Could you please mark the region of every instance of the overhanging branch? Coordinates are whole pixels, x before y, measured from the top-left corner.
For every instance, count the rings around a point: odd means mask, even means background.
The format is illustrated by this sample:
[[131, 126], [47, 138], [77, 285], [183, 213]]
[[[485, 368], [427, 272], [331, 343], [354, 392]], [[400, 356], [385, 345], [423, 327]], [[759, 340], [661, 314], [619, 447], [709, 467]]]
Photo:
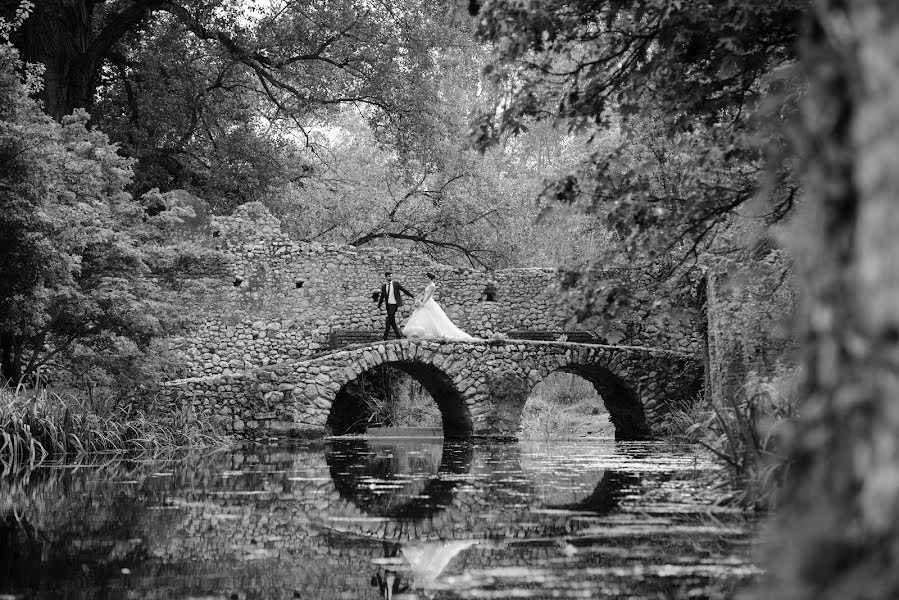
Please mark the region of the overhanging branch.
[[422, 244], [429, 247], [447, 249], [458, 252], [465, 256], [474, 267], [474, 262], [487, 269], [488, 265], [477, 255], [481, 250], [468, 248], [460, 244], [441, 240], [437, 240], [430, 238], [425, 235], [387, 232], [374, 232], [365, 235], [350, 243], [350, 245], [359, 246], [369, 243], [377, 239], [382, 239], [386, 238], [410, 241]]

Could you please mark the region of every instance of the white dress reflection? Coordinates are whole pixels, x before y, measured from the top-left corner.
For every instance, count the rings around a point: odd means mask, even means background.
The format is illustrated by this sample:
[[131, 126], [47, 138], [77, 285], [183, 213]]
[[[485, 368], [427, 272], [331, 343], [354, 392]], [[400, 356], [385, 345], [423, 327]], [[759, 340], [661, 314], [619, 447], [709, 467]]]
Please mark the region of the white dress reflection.
[[456, 540], [452, 541], [426, 542], [412, 542], [405, 544], [385, 545], [385, 560], [374, 561], [389, 566], [385, 571], [383, 577], [379, 572], [372, 580], [372, 585], [378, 585], [381, 597], [391, 599], [397, 594], [401, 594], [413, 588], [426, 590], [433, 587], [436, 581], [454, 558], [460, 553], [479, 542], [476, 540]]
[[457, 541], [412, 543], [403, 546], [402, 555], [408, 565], [408, 571], [412, 576], [415, 586], [426, 588], [431, 586], [443, 572], [452, 560], [458, 554], [476, 544], [477, 540], [459, 540]]

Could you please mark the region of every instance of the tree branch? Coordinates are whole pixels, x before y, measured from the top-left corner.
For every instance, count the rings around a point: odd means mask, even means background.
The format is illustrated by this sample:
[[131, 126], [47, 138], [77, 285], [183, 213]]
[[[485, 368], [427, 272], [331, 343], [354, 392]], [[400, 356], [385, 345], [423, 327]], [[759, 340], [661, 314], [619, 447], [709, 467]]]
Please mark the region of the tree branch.
[[473, 264], [475, 262], [485, 268], [489, 266], [476, 254], [480, 250], [470, 249], [460, 244], [428, 238], [427, 235], [386, 232], [375, 232], [367, 234], [356, 240], [350, 243], [350, 245], [359, 246], [366, 244], [377, 239], [390, 238], [411, 241], [422, 244], [426, 246], [453, 250], [462, 254]]
[[95, 37], [87, 51], [88, 58], [94, 61], [107, 54], [110, 49], [130, 30], [137, 24], [144, 20], [151, 12], [161, 9], [167, 2], [163, 0], [136, 0], [135, 2], [108, 18], [105, 25]]

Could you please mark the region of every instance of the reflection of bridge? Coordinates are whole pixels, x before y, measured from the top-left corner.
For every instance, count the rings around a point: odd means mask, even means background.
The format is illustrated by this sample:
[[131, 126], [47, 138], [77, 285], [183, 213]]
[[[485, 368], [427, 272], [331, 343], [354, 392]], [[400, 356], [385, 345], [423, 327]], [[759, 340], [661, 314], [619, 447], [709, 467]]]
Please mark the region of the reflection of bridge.
[[[330, 443], [326, 448], [223, 453], [163, 463], [122, 461], [103, 469], [51, 470], [33, 483], [28, 499], [19, 500], [18, 521], [6, 520], [7, 529], [29, 524], [33, 531], [27, 536], [7, 535], [0, 520], [0, 586], [16, 595], [45, 587], [49, 574], [59, 589], [84, 597], [103, 596], [285, 598], [377, 598], [368, 581], [387, 557], [425, 547], [464, 549], [443, 574], [449, 576], [495, 569], [546, 577], [547, 592], [536, 597], [559, 597], [557, 587], [572, 584], [570, 597], [582, 597], [586, 588], [596, 596], [614, 579], [648, 597], [653, 580], [664, 591], [672, 588], [670, 573], [654, 579], [643, 574], [657, 565], [670, 570], [671, 561], [695, 560], [697, 538], [719, 540], [708, 547], [719, 548], [721, 527], [699, 527], [688, 536], [669, 525], [686, 525], [709, 508], [697, 502], [693, 515], [664, 496], [657, 505], [641, 505], [647, 491], [665, 487], [665, 475], [651, 469], [678, 459], [659, 452], [635, 459], [641, 447], [628, 445], [596, 446], [601, 459], [583, 462], [584, 454], [561, 452], [547, 460], [544, 450], [463, 442], [396, 444], [355, 441]], [[602, 566], [612, 569], [612, 574], [597, 573]], [[710, 555], [700, 557], [708, 570]], [[637, 564], [633, 581], [627, 574]], [[695, 577], [685, 583], [695, 588]]]
[[[453, 475], [465, 475], [470, 470], [473, 450], [471, 443], [446, 441], [441, 447], [433, 443], [422, 445], [416, 454], [407, 453], [402, 446], [386, 445], [371, 445], [363, 440], [341, 440], [333, 442], [326, 456], [332, 481], [339, 496], [357, 507], [363, 514], [394, 519], [424, 519], [445, 510], [453, 501], [456, 488], [461, 480]], [[386, 455], [376, 451], [379, 447], [389, 449]]]
[[474, 342], [404, 339], [342, 350], [309, 360], [295, 361], [235, 374], [179, 380], [168, 385], [171, 398], [187, 398], [199, 412], [226, 416], [234, 432], [259, 434], [296, 430], [322, 431], [335, 412], [348, 409], [347, 385], [369, 370], [385, 365], [401, 370], [420, 382], [436, 401], [442, 414], [444, 433], [447, 437], [487, 436], [509, 437], [517, 431], [522, 409], [533, 387], [555, 371], [574, 373], [590, 381], [602, 397], [616, 431], [616, 439], [635, 440], [651, 437], [653, 424], [667, 410], [669, 402], [695, 392], [701, 378], [701, 368], [694, 356], [676, 352], [638, 347], [513, 340], [495, 340]]
[[[564, 511], [573, 510], [599, 516], [615, 509], [624, 491], [640, 480], [629, 473], [614, 471], [586, 474], [599, 480], [591, 493], [562, 502], [539, 501], [540, 508], [550, 511], [534, 514], [532, 503], [522, 503], [515, 498], [533, 497], [540, 486], [540, 482], [522, 478], [513, 483], [507, 478], [509, 474], [523, 472], [519, 460], [510, 460], [514, 452], [513, 447], [490, 450], [479, 446], [480, 458], [494, 464], [505, 463], [509, 470], [501, 469], [499, 474], [476, 472], [482, 465], [474, 465], [475, 447], [468, 442], [446, 441], [441, 446], [425, 443], [417, 447], [423, 450], [438, 451], [438, 455], [430, 456], [430, 472], [411, 473], [403, 445], [360, 440], [340, 440], [332, 443], [326, 457], [336, 497], [330, 493], [332, 511], [325, 520], [315, 523], [324, 529], [367, 538], [393, 541], [470, 539], [525, 539], [550, 536], [572, 531], [571, 516]], [[467, 485], [477, 478], [496, 478], [496, 485], [482, 484], [475, 489]], [[495, 520], [496, 506], [504, 506], [503, 519]]]
[[562, 499], [552, 495], [561, 478], [555, 472], [544, 482], [538, 468], [525, 469], [517, 445], [486, 446], [460, 441], [379, 442], [360, 440], [339, 440], [327, 444], [324, 454], [305, 453], [302, 463], [281, 462], [295, 458], [286, 453], [263, 459], [267, 470], [171, 493], [171, 501], [187, 510], [188, 520], [177, 528], [187, 534], [177, 543], [177, 554], [187, 556], [219, 547], [218, 554], [238, 556], [274, 540], [271, 554], [281, 556], [314, 553], [321, 536], [346, 536], [354, 540], [402, 542], [465, 539], [500, 540], [542, 539], [592, 525], [589, 519], [573, 522], [568, 509], [599, 516], [615, 509], [622, 495], [640, 481], [633, 473], [605, 470], [589, 471], [582, 476], [594, 490], [571, 491]]

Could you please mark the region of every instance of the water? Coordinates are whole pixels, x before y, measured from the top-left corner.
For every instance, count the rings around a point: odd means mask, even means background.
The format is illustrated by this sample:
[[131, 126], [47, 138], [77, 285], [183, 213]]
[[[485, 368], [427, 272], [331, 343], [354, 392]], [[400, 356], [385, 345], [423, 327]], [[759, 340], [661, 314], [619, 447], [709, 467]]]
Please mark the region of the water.
[[709, 489], [716, 466], [695, 448], [663, 445], [578, 442], [501, 445], [388, 440], [344, 440], [323, 444], [138, 459], [100, 458], [83, 465], [42, 468], [0, 484], [0, 598], [194, 598], [198, 599], [339, 598], [727, 598], [759, 574], [747, 556], [753, 531], [741, 513], [712, 504], [720, 491]]

